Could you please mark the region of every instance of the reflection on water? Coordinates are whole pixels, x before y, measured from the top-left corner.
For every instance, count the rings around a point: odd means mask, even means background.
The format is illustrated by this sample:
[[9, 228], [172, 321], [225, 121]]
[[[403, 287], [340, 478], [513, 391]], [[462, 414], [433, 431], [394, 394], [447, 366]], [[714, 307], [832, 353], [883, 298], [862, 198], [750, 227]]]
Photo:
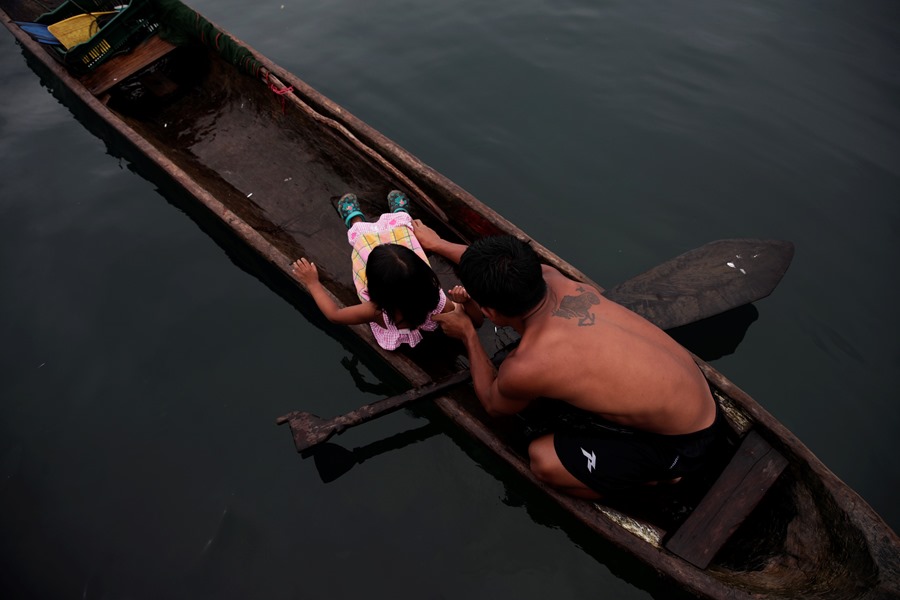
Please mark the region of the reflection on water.
[[434, 423], [429, 423], [421, 427], [398, 433], [384, 439], [369, 443], [364, 446], [349, 450], [338, 444], [329, 442], [318, 445], [307, 454], [314, 459], [315, 467], [324, 484], [332, 482], [346, 473], [356, 465], [386, 452], [395, 451], [442, 433], [442, 427]]
[[748, 329], [759, 317], [759, 313], [756, 307], [752, 305], [746, 305], [695, 323], [669, 330], [669, 334], [681, 344], [703, 360], [708, 362], [716, 360], [736, 352]]

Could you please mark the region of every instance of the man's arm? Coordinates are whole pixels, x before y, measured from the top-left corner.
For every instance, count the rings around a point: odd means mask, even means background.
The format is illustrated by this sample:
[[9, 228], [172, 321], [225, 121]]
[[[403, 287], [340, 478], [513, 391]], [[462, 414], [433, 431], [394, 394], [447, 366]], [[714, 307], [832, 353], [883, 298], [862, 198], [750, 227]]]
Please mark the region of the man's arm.
[[496, 416], [516, 414], [525, 408], [534, 398], [512, 396], [502, 389], [502, 380], [481, 344], [474, 326], [461, 305], [457, 305], [454, 311], [434, 316], [433, 320], [439, 323], [446, 334], [462, 341], [466, 348], [469, 361], [473, 384], [477, 397], [489, 415]]
[[416, 238], [424, 249], [442, 256], [455, 264], [458, 264], [462, 255], [468, 247], [464, 245], [450, 242], [441, 238], [435, 231], [423, 223], [420, 219], [413, 220], [413, 232]]

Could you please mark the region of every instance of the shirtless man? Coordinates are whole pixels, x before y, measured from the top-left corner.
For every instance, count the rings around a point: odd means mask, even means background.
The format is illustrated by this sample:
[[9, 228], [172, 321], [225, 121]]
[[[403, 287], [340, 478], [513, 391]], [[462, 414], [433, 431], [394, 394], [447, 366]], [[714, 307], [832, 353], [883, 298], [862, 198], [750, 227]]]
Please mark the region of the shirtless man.
[[553, 398], [589, 412], [607, 425], [586, 431], [559, 430], [534, 439], [529, 445], [530, 468], [540, 480], [570, 495], [593, 499], [649, 484], [674, 480], [701, 467], [720, 430], [717, 406], [703, 375], [688, 352], [657, 327], [635, 313], [601, 296], [598, 289], [569, 279], [553, 268], [542, 264], [531, 246], [509, 235], [484, 238], [467, 247], [444, 240], [418, 220], [413, 229], [423, 247], [458, 264], [460, 277], [469, 295], [480, 305], [485, 316], [499, 326], [510, 326], [522, 336], [519, 345], [496, 370], [479, 341], [474, 325], [461, 309], [434, 317], [447, 335], [461, 340], [467, 349], [475, 392], [490, 416], [511, 415], [520, 412], [539, 397]]

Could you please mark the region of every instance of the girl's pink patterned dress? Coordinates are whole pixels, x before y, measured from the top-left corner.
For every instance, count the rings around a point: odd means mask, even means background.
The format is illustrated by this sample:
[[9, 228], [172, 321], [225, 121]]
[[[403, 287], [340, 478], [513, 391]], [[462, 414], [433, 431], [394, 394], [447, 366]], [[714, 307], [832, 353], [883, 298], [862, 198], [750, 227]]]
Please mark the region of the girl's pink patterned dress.
[[[359, 298], [364, 302], [370, 301], [367, 288], [366, 263], [369, 255], [376, 246], [386, 243], [394, 243], [408, 247], [430, 266], [424, 251], [412, 232], [412, 219], [407, 212], [385, 213], [375, 222], [359, 222], [352, 225], [348, 232], [348, 241], [353, 249], [351, 254], [353, 279]], [[381, 347], [388, 350], [394, 350], [405, 342], [414, 348], [423, 338], [421, 331], [434, 331], [438, 325], [430, 317], [443, 311], [447, 299], [444, 292], [440, 289], [438, 305], [419, 328], [411, 330], [397, 328], [386, 313], [382, 313], [386, 328], [373, 321], [370, 326], [375, 337]]]

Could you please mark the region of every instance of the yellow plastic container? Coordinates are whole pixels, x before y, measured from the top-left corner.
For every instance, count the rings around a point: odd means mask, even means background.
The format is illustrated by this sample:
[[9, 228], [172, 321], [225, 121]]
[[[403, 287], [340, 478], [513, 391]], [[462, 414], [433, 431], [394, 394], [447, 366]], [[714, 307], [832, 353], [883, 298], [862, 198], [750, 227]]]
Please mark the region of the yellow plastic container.
[[47, 26], [49, 32], [53, 34], [67, 50], [79, 44], [86, 42], [99, 32], [100, 26], [98, 23], [98, 17], [112, 14], [116, 14], [116, 11], [107, 11], [76, 15]]

